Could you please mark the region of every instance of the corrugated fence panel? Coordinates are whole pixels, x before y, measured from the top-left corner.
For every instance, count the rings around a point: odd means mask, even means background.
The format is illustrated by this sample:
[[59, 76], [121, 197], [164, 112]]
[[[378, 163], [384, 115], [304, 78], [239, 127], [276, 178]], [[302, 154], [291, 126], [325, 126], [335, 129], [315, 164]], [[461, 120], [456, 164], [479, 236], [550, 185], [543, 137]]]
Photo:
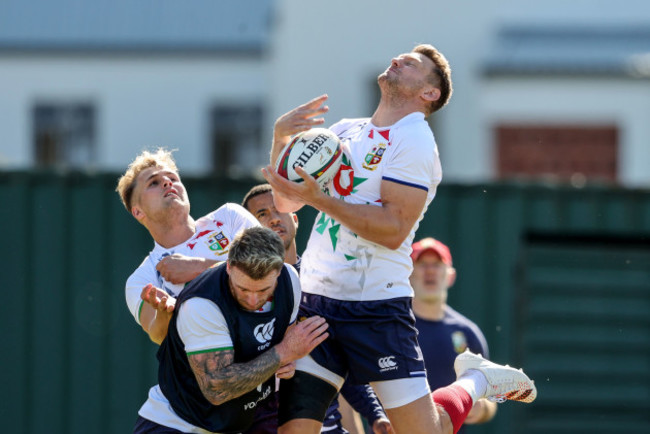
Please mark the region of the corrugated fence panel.
[[108, 222], [106, 229], [106, 292], [111, 295], [106, 299], [110, 329], [105, 337], [108, 369], [104, 374], [107, 380], [107, 410], [109, 417], [102, 426], [104, 434], [131, 432], [137, 416], [137, 411], [146, 399], [148, 389], [157, 382], [157, 363], [155, 357], [156, 345], [151, 342], [134, 320], [127, 308], [124, 296], [124, 285], [129, 275], [142, 261], [144, 257], [153, 248], [153, 243], [145, 228], [135, 221], [118, 200], [117, 194], [111, 191], [115, 184], [114, 179], [108, 178], [104, 180], [105, 190], [109, 192], [103, 196]]
[[109, 319], [108, 310], [111, 294], [108, 290], [106, 277], [109, 261], [107, 249], [109, 245], [107, 204], [104, 185], [99, 178], [93, 179], [76, 178], [72, 180], [69, 208], [70, 234], [70, 304], [71, 328], [69, 332], [71, 336], [70, 349], [71, 356], [70, 401], [86, 405], [68, 407], [70, 432], [81, 432], [85, 427], [92, 426], [96, 420], [108, 420], [107, 404], [108, 376], [104, 375], [109, 371], [107, 337], [113, 332]]
[[650, 432], [650, 288], [650, 245], [636, 238], [620, 237], [530, 235], [527, 240], [527, 247], [522, 263], [521, 289], [525, 294], [525, 300], [519, 312], [519, 340], [529, 374], [538, 379], [539, 398], [535, 406], [526, 407], [522, 424], [527, 433], [583, 433]]
[[[4, 397], [0, 410], [4, 432], [37, 433], [129, 433], [150, 387], [156, 383], [155, 345], [149, 341], [126, 308], [124, 289], [125, 280], [154, 245], [147, 232], [124, 210], [114, 190], [117, 175], [0, 173], [0, 219], [5, 247], [0, 254], [6, 309], [1, 321], [6, 349], [0, 356]], [[616, 330], [591, 322], [591, 317], [616, 312], [639, 324], [615, 345], [647, 345], [646, 304], [627, 295], [607, 292], [606, 278], [597, 274], [604, 266], [598, 255], [583, 250], [579, 273], [572, 271], [570, 254], [562, 271], [543, 264], [557, 253], [535, 251], [536, 262], [526, 272], [537, 282], [545, 282], [541, 300], [535, 286], [522, 286], [524, 258], [531, 258], [530, 235], [562, 237], [593, 235], [625, 236], [648, 242], [650, 235], [650, 191], [592, 187], [581, 189], [534, 185], [441, 185], [416, 237], [435, 236], [450, 245], [459, 279], [450, 292], [450, 304], [476, 321], [486, 334], [494, 361], [527, 364], [534, 373], [550, 372], [562, 379], [568, 360], [559, 360], [548, 338], [557, 336], [556, 344], [567, 349], [576, 343], [563, 334], [568, 309], [579, 301], [585, 312], [575, 316], [571, 329], [582, 344], [614, 345]], [[258, 181], [185, 177], [194, 216], [201, 216], [227, 201], [240, 203], [245, 192]], [[521, 404], [501, 405], [495, 421], [482, 427], [471, 427], [470, 433], [520, 433], [524, 426], [542, 433], [554, 417], [565, 419], [560, 408], [534, 414]], [[300, 210], [299, 250], [303, 249], [316, 213], [311, 209]], [[625, 294], [645, 294], [640, 282], [646, 274], [626, 273]], [[628, 358], [632, 376], [648, 383], [650, 365]], [[612, 357], [600, 354], [584, 375], [611, 367]], [[548, 389], [540, 378], [540, 407], [563, 389]], [[580, 298], [581, 281], [595, 292], [592, 298]], [[604, 312], [599, 296], [605, 294], [612, 299]], [[581, 409], [588, 417], [594, 410], [587, 407]], [[528, 311], [525, 322], [517, 314]], [[523, 423], [534, 415], [534, 425]], [[590, 275], [584, 269], [594, 268]]]
[[27, 345], [30, 341], [30, 299], [26, 291], [30, 284], [32, 272], [30, 222], [28, 217], [31, 213], [31, 199], [28, 175], [19, 175], [11, 177], [2, 177], [0, 189], [0, 222], [3, 245], [0, 262], [2, 269], [0, 277], [3, 294], [4, 311], [0, 318], [0, 330], [2, 331], [4, 347], [0, 354], [0, 364], [2, 396], [2, 405], [0, 405], [0, 419], [10, 422], [7, 432], [28, 432], [29, 403], [30, 391], [35, 391], [27, 362], [30, 356]]
[[69, 413], [71, 377], [71, 320], [70, 251], [71, 247], [69, 209], [70, 190], [67, 178], [37, 177], [32, 184], [31, 204], [32, 214], [26, 217], [30, 220], [30, 236], [26, 241], [31, 248], [32, 273], [27, 293], [29, 309], [28, 359], [24, 361], [28, 367], [28, 373], [33, 389], [29, 392], [29, 410], [38, 409], [37, 413], [28, 415], [28, 432], [66, 432], [69, 428]]
[[[416, 237], [436, 236], [450, 245], [458, 273], [457, 283], [450, 290], [449, 303], [477, 322], [487, 336], [492, 358], [496, 361], [526, 366], [532, 360], [545, 365], [554, 362], [543, 357], [535, 358], [519, 340], [521, 325], [516, 322], [515, 313], [521, 310], [527, 300], [522, 287], [517, 284], [518, 264], [527, 247], [526, 235], [532, 232], [557, 234], [561, 237], [576, 234], [603, 234], [633, 236], [650, 247], [649, 191], [590, 187], [582, 189], [536, 185], [499, 185], [467, 186], [453, 185], [441, 187], [436, 200], [444, 199], [446, 216], [441, 219], [435, 212], [435, 200]], [[472, 427], [468, 432], [515, 433], [528, 432], [524, 422], [529, 415], [527, 411], [535, 406], [502, 405], [494, 422], [482, 427]], [[650, 365], [645, 364], [645, 375], [650, 374]], [[564, 303], [556, 302], [553, 306], [560, 309]], [[480, 255], [484, 258], [478, 261], [473, 255]], [[598, 268], [598, 261], [593, 262], [594, 269]], [[596, 413], [587, 411], [594, 418]], [[645, 276], [636, 276], [640, 281]]]

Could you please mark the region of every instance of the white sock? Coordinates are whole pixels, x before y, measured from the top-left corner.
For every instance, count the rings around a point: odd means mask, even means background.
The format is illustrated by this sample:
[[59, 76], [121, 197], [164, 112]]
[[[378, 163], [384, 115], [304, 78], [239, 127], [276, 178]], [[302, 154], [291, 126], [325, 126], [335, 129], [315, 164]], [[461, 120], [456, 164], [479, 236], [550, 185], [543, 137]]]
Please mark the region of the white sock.
[[474, 403], [485, 396], [487, 389], [487, 380], [483, 373], [475, 369], [469, 369], [454, 382], [454, 384], [459, 386], [468, 392]]

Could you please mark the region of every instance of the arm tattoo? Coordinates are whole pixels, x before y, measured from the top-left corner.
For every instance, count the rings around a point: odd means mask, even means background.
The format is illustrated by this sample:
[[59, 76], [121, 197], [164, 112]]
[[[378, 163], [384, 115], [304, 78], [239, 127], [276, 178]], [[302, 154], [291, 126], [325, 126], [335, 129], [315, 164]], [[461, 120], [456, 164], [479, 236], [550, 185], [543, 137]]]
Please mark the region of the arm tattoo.
[[189, 362], [204, 397], [214, 405], [219, 405], [225, 402], [238, 397], [254, 389], [274, 374], [280, 366], [280, 358], [275, 349], [271, 348], [251, 361], [243, 363], [234, 363], [234, 350], [228, 350], [188, 355]]

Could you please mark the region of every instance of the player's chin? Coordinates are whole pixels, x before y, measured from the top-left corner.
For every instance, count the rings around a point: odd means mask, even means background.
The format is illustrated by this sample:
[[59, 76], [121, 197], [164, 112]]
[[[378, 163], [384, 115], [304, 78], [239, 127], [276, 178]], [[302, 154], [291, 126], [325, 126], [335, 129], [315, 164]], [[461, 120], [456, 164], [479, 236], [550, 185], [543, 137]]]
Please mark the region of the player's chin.
[[187, 205], [187, 201], [183, 198], [179, 196], [175, 195], [170, 195], [165, 198], [165, 204], [168, 206], [172, 207], [181, 206], [185, 206]]
[[441, 294], [440, 295], [440, 291], [436, 288], [437, 289], [421, 289], [416, 292], [416, 295], [420, 298], [424, 300], [435, 300], [439, 298]]

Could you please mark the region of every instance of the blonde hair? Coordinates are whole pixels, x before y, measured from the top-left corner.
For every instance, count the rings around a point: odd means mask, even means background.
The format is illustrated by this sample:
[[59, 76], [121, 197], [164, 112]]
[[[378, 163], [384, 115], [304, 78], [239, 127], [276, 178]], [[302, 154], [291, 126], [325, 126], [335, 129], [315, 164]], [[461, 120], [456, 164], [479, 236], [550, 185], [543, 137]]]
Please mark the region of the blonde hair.
[[172, 155], [172, 152], [163, 148], [159, 148], [153, 152], [144, 151], [135, 158], [129, 165], [125, 173], [119, 178], [116, 190], [119, 195], [122, 202], [129, 213], [132, 209], [133, 193], [137, 183], [137, 179], [140, 173], [144, 170], [153, 167], [164, 167], [178, 173], [177, 167]]

